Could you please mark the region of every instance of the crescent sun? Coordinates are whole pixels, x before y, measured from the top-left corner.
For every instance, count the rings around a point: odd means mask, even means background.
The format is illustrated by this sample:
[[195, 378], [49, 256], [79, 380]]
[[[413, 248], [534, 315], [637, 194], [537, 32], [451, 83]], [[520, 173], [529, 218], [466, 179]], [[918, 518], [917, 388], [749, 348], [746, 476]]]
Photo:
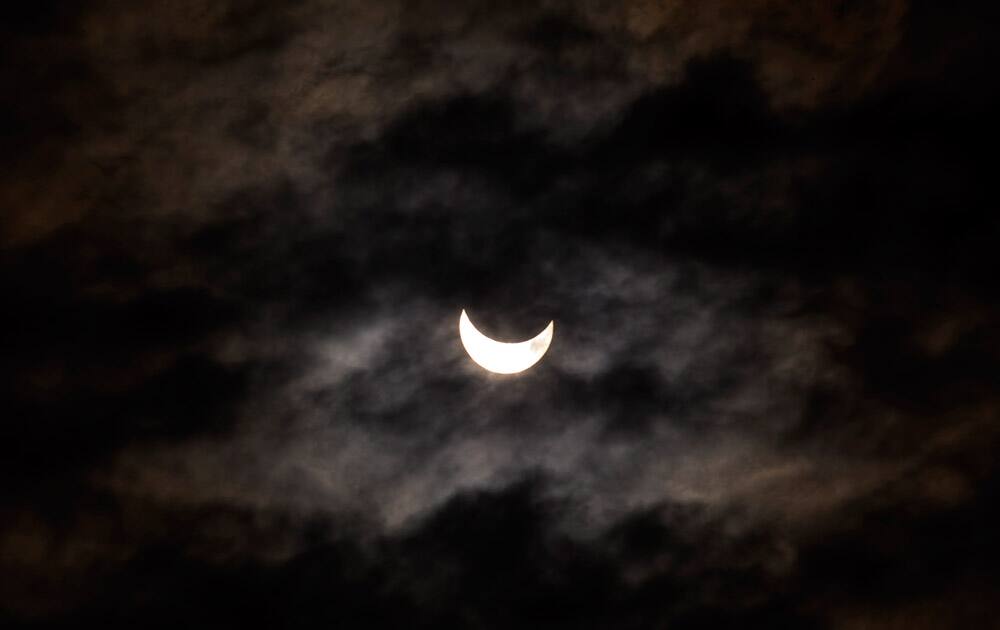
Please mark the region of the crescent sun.
[[532, 339], [515, 343], [498, 342], [484, 335], [473, 325], [464, 309], [460, 315], [459, 330], [463, 346], [473, 361], [488, 371], [501, 374], [511, 374], [521, 372], [531, 367], [538, 362], [547, 351], [552, 341], [554, 330], [554, 321], [550, 321], [547, 327]]

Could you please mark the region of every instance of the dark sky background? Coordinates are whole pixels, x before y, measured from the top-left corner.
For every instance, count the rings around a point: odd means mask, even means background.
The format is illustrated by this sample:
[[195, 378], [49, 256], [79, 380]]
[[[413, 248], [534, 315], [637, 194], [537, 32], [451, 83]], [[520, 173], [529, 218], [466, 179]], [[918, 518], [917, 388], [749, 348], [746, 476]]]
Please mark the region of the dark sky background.
[[[930, 629], [999, 627], [1000, 575], [1000, 292], [1000, 230], [996, 186], [996, 9], [926, 0], [735, 0], [486, 2], [360, 0], [120, 2], [102, 1], [4, 7], [0, 39], [0, 621], [4, 628], [182, 628], [186, 627], [563, 629], [728, 628]], [[463, 307], [485, 333], [506, 342], [529, 338], [554, 318], [556, 338], [541, 364], [518, 376], [492, 376], [468, 360], [456, 333]]]

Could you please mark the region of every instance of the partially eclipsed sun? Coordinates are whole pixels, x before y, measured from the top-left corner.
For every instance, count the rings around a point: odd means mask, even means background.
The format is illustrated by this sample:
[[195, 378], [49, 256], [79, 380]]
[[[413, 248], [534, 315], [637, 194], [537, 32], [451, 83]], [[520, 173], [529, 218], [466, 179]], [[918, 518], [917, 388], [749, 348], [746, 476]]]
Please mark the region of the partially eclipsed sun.
[[459, 330], [462, 343], [470, 357], [479, 365], [488, 371], [501, 374], [511, 374], [521, 372], [531, 367], [538, 362], [547, 351], [552, 341], [554, 330], [554, 322], [550, 322], [547, 327], [531, 340], [515, 343], [498, 342], [487, 337], [477, 330], [463, 309], [460, 317]]

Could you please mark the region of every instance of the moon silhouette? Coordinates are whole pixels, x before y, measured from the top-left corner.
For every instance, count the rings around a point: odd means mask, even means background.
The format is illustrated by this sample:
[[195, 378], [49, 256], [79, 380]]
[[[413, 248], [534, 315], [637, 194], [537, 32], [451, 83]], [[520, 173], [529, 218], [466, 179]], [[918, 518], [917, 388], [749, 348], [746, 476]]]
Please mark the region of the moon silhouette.
[[498, 342], [484, 335], [473, 325], [464, 309], [460, 317], [459, 328], [460, 336], [465, 349], [474, 362], [488, 371], [501, 374], [511, 374], [521, 372], [531, 367], [538, 362], [547, 351], [552, 341], [554, 330], [554, 321], [550, 321], [547, 327], [533, 338], [522, 342], [512, 343]]

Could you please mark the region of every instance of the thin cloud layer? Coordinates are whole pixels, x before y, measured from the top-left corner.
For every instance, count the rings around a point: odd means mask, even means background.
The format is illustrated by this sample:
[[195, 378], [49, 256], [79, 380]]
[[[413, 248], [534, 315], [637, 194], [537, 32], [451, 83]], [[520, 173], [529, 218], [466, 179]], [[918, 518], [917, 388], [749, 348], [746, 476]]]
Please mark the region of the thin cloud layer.
[[[0, 622], [23, 626], [245, 624], [359, 627], [951, 627], [986, 626], [1000, 550], [996, 544], [998, 361], [993, 198], [985, 165], [974, 158], [995, 101], [977, 61], [993, 48], [972, 8], [939, 16], [923, 3], [886, 1], [855, 8], [757, 2], [580, 4], [305, 3], [128, 7], [111, 3], [24, 11], [4, 26], [6, 138], [0, 264], [3, 398]], [[489, 376], [466, 357], [456, 334], [462, 308], [493, 338], [518, 341], [556, 319], [556, 336], [544, 361], [519, 377]]]

